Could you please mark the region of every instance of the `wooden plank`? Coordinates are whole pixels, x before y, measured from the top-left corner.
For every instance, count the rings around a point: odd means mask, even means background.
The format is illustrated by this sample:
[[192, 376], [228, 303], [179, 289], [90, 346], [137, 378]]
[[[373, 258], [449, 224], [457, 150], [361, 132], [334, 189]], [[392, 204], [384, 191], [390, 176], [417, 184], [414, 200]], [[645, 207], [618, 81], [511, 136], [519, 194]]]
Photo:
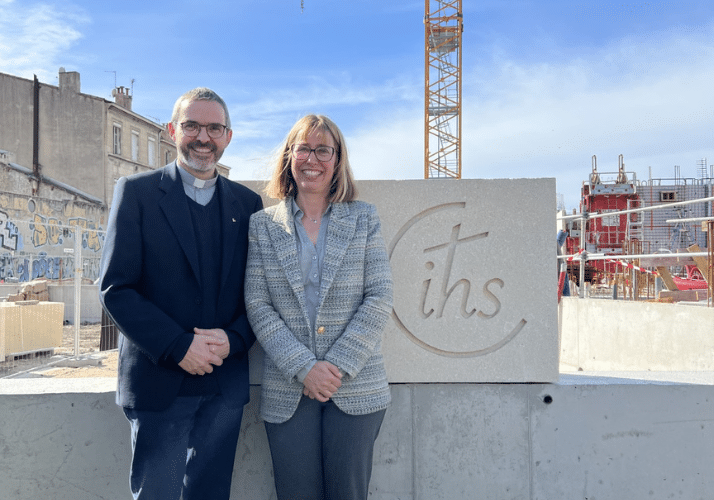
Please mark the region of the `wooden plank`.
[[671, 291], [677, 291], [678, 289], [667, 267], [662, 266], [658, 266], [657, 271], [667, 289]]
[[[707, 257], [695, 256], [690, 257], [693, 259], [695, 263], [705, 280], [707, 280], [708, 261]], [[688, 247], [688, 251], [693, 252], [701, 252], [700, 247], [696, 244], [694, 244]]]
[[687, 290], [665, 291], [661, 291], [660, 294], [659, 299], [670, 299], [674, 302], [684, 301], [699, 302], [697, 301], [707, 300], [707, 289], [701, 289], [699, 290]]
[[644, 257], [640, 259], [640, 267], [667, 267], [674, 266], [693, 265], [695, 262], [692, 257], [685, 254], [663, 254], [662, 257]]

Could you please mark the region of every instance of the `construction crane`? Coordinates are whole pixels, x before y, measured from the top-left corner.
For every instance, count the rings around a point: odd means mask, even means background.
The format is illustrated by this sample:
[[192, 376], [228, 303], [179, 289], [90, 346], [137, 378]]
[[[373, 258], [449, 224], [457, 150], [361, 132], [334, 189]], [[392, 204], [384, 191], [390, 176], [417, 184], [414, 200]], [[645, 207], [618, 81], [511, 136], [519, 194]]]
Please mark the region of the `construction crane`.
[[462, 58], [461, 54], [463, 25], [462, 0], [425, 0], [425, 101], [424, 178], [461, 178], [461, 132]]

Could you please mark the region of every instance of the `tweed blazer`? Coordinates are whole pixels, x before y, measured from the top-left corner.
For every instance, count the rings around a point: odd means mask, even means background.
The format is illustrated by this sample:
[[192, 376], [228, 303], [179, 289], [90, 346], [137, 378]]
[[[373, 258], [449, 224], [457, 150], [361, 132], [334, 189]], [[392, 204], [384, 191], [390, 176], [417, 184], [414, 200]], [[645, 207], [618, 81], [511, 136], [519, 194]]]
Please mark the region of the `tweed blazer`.
[[315, 324], [311, 331], [298, 257], [295, 229], [290, 198], [251, 216], [249, 228], [249, 246], [245, 285], [246, 310], [250, 324], [266, 354], [262, 382], [261, 417], [270, 423], [282, 423], [292, 416], [303, 394], [303, 385], [295, 378], [299, 371], [313, 360], [327, 360], [344, 371], [341, 388], [331, 398], [344, 413], [355, 415], [369, 414], [386, 408], [391, 400], [381, 349], [382, 333], [392, 309], [393, 285], [387, 252], [381, 233], [381, 226], [375, 206], [359, 201], [333, 204], [327, 231], [320, 289], [320, 297]]

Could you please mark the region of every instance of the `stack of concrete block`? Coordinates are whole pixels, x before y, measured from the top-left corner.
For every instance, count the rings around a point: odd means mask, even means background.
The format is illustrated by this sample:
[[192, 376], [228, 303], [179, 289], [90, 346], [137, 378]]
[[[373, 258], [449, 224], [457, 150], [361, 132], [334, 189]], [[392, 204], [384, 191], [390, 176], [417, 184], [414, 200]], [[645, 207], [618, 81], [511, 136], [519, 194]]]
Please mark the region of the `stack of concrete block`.
[[49, 301], [49, 293], [47, 280], [35, 280], [25, 284], [17, 294], [9, 294], [7, 300], [9, 302], [16, 302], [32, 300], [43, 301]]

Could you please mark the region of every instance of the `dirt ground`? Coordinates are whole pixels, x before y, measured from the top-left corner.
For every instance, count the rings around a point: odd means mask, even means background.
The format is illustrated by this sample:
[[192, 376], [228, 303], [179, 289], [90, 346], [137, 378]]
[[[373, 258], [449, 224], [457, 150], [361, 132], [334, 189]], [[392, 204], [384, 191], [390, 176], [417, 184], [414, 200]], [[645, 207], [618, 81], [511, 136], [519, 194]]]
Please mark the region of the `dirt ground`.
[[97, 365], [91, 365], [75, 367], [54, 367], [41, 370], [42, 376], [56, 378], [78, 378], [101, 377], [107, 377], [114, 378], [117, 374], [117, 366], [118, 354], [117, 350], [98, 352], [94, 357], [98, 361]]
[[6, 359], [0, 366], [0, 378], [12, 375], [16, 377], [78, 378], [99, 377], [116, 377], [117, 367], [117, 350], [100, 351], [101, 324], [80, 325], [79, 360], [73, 360], [75, 331], [74, 325], [63, 325], [63, 335], [62, 346], [50, 352], [34, 353], [12, 359]]

